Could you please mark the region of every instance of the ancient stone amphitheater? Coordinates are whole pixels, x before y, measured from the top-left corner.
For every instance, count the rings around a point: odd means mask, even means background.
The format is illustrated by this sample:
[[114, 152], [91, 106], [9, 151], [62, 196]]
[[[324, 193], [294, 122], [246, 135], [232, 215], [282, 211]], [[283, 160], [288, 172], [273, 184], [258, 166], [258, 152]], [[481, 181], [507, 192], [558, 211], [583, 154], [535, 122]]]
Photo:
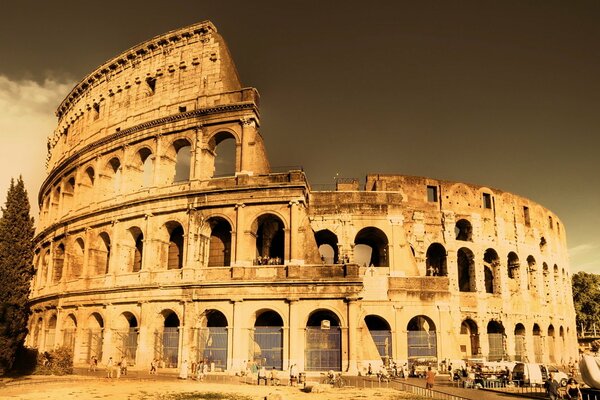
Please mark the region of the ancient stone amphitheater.
[[414, 364], [464, 359], [515, 360], [563, 363], [578, 356], [565, 231], [557, 215], [526, 198], [487, 187], [402, 175], [368, 175], [363, 188], [355, 179], [339, 179], [328, 191], [312, 188], [300, 167], [282, 171], [270, 167], [261, 133], [258, 90], [242, 86], [225, 42], [211, 22], [203, 22], [152, 38], [104, 63], [77, 84], [57, 109], [58, 126], [48, 141], [47, 177], [39, 190], [40, 217], [35, 240], [35, 278], [32, 284], [30, 332], [27, 344], [45, 351], [63, 345], [73, 349], [75, 364], [86, 364], [93, 355], [103, 362], [126, 355], [130, 364], [146, 369], [155, 357], [166, 368], [205, 359], [215, 371], [237, 371], [250, 361], [283, 371], [295, 363], [303, 371], [341, 370], [354, 374], [369, 364], [393, 361]]

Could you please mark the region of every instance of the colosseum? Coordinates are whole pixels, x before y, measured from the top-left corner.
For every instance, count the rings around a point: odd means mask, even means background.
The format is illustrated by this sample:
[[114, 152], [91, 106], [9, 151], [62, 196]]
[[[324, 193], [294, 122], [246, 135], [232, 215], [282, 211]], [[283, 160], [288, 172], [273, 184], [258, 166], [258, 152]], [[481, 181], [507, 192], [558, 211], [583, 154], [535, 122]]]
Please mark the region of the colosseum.
[[100, 66], [77, 84], [57, 108], [58, 126], [48, 140], [47, 176], [39, 191], [40, 217], [34, 242], [36, 275], [32, 283], [29, 345], [44, 351], [65, 345], [73, 350], [75, 365], [84, 365], [95, 355], [101, 363], [126, 356], [129, 363], [145, 370], [155, 358], [166, 368], [175, 368], [183, 362], [207, 361], [214, 371], [237, 372], [249, 362], [284, 371], [294, 365], [306, 372], [329, 370], [358, 373], [368, 365], [393, 362], [414, 364], [471, 359], [565, 363], [578, 355], [565, 230], [556, 214], [529, 199], [488, 187], [414, 176], [368, 174], [364, 186], [356, 179], [340, 179], [326, 191], [311, 187], [302, 168], [271, 169], [260, 129], [258, 90], [242, 86], [225, 42], [211, 22], [203, 22], [160, 35], [129, 49]]

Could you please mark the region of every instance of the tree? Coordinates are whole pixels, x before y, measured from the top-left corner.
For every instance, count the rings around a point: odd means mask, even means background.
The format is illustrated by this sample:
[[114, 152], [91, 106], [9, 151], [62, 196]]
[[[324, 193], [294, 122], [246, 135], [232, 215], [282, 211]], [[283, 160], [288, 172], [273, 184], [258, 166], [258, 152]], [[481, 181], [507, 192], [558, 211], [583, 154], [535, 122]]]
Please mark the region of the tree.
[[30, 285], [34, 272], [32, 264], [33, 250], [34, 221], [30, 214], [30, 206], [23, 180], [20, 176], [16, 183], [12, 178], [8, 191], [5, 205], [2, 209], [2, 216], [0, 220], [0, 374], [10, 369], [14, 363], [16, 351], [22, 347], [27, 333], [27, 323], [30, 312], [27, 304], [30, 291]]
[[600, 275], [582, 272], [578, 272], [572, 276], [572, 290], [577, 323], [578, 328], [586, 331], [592, 328], [594, 324], [600, 322]]

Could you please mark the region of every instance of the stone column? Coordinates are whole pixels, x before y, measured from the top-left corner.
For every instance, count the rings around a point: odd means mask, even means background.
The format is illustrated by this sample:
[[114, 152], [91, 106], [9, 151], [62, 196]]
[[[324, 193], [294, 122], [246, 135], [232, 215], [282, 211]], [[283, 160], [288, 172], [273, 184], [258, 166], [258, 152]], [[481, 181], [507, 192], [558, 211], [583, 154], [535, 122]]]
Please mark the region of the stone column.
[[358, 373], [357, 352], [358, 341], [359, 337], [358, 330], [358, 316], [359, 308], [358, 297], [349, 297], [346, 299], [347, 305], [348, 331], [348, 362], [347, 373], [354, 375]]
[[242, 325], [243, 311], [243, 301], [241, 298], [231, 299], [233, 321], [232, 340], [231, 355], [228, 367], [229, 369], [242, 364], [243, 360], [247, 360], [247, 356], [246, 347], [243, 343], [248, 343], [248, 339], [243, 337], [243, 329]]
[[247, 230], [243, 228], [247, 226], [245, 218], [245, 204], [241, 203], [235, 204], [236, 216], [235, 238], [232, 235], [232, 249], [233, 259], [231, 265], [234, 266], [244, 266], [251, 265], [252, 261], [252, 257], [248, 258], [248, 254], [243, 253], [245, 248], [254, 248], [254, 246], [244, 246], [244, 238]]
[[298, 298], [289, 298], [287, 300], [289, 305], [288, 312], [289, 329], [288, 330], [288, 343], [287, 366], [284, 362], [284, 369], [288, 369], [293, 364], [301, 365], [303, 360], [302, 351], [305, 345], [302, 341], [301, 334], [302, 328], [299, 324], [298, 307], [299, 309]]

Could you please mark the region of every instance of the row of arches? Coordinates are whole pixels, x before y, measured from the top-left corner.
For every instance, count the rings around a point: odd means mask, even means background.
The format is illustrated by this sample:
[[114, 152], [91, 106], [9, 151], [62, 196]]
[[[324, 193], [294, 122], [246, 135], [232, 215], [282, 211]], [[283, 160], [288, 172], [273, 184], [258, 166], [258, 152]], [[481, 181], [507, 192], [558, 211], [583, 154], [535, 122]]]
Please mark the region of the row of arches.
[[[158, 145], [158, 140], [154, 138], [135, 146], [131, 150], [114, 152], [79, 167], [54, 184], [53, 189], [46, 192], [40, 207], [42, 221], [47, 222], [67, 214], [74, 209], [87, 205], [92, 201], [110, 199], [118, 195], [158, 186], [166, 186], [200, 178], [194, 176], [194, 162], [199, 163], [207, 171], [202, 178], [208, 179], [215, 177], [233, 175], [236, 170], [236, 135], [227, 131], [219, 131], [207, 140], [206, 149], [195, 149], [191, 137], [183, 136]], [[207, 159], [203, 162], [200, 158]]]

